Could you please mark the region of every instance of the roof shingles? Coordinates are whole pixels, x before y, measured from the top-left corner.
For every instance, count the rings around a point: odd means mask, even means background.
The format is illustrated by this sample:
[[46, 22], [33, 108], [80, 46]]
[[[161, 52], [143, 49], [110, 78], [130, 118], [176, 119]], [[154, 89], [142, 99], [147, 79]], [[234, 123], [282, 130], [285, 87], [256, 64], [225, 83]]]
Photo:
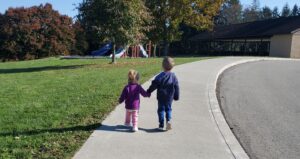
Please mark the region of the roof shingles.
[[265, 38], [270, 37], [274, 35], [281, 34], [290, 34], [294, 31], [300, 28], [300, 15], [295, 17], [279, 18], [252, 22], [237, 24], [223, 26], [219, 26], [214, 28], [213, 31], [204, 31], [193, 37], [190, 40], [194, 41], [199, 40], [203, 40], [224, 39], [237, 39], [258, 38]]

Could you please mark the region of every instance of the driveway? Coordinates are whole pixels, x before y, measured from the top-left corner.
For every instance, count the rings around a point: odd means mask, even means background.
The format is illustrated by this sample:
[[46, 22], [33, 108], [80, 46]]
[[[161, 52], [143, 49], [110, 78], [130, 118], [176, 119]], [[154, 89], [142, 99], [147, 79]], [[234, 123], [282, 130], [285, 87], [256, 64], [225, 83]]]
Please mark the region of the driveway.
[[221, 106], [226, 119], [234, 133], [237, 137], [249, 156], [253, 159], [299, 159], [300, 155], [300, 61], [261, 61], [243, 64], [235, 66], [225, 71], [219, 80], [218, 96], [221, 102]]

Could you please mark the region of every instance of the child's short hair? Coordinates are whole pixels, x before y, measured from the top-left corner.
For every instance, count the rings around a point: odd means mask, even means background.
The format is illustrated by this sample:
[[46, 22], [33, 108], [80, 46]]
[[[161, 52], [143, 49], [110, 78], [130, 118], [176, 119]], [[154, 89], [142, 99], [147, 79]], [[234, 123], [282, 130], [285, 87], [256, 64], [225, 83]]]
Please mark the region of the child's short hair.
[[169, 71], [170, 70], [174, 67], [175, 63], [173, 58], [167, 56], [165, 57], [164, 58], [162, 63], [162, 67], [166, 70]]
[[131, 69], [130, 71], [129, 69], [128, 76], [128, 82], [131, 83], [137, 83], [139, 80], [139, 75], [138, 71]]

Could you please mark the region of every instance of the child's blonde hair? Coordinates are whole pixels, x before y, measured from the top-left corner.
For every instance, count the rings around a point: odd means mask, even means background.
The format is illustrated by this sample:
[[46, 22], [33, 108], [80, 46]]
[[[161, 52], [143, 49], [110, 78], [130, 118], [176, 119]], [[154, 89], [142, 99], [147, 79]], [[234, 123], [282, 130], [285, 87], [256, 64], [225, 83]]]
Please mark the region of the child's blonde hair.
[[128, 82], [131, 83], [138, 83], [139, 79], [139, 75], [138, 71], [131, 69], [130, 71], [129, 69], [128, 76]]
[[175, 63], [173, 58], [167, 56], [165, 57], [164, 58], [162, 63], [162, 67], [165, 69], [163, 70], [169, 71], [174, 67]]

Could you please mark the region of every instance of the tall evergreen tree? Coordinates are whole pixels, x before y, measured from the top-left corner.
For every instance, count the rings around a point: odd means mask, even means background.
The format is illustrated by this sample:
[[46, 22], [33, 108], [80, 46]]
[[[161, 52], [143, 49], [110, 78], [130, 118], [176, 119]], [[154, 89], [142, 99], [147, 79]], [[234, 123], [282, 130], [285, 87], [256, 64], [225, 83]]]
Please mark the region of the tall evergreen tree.
[[272, 12], [272, 18], [279, 18], [280, 16], [280, 14], [278, 10], [278, 7], [274, 7], [273, 11]]
[[220, 12], [215, 18], [215, 24], [217, 25], [221, 25], [234, 24], [242, 22], [242, 6], [239, 0], [227, 0], [222, 6]]
[[288, 4], [285, 4], [282, 10], [281, 15], [283, 17], [287, 17], [291, 15], [291, 11]]
[[260, 7], [260, 3], [259, 0], [253, 0], [251, 8], [256, 11], [259, 11]]
[[249, 7], [244, 9], [243, 12], [243, 21], [245, 22], [249, 22], [256, 21], [260, 19], [259, 3], [259, 0], [253, 0], [252, 5]]
[[291, 16], [298, 16], [299, 14], [299, 6], [298, 8], [297, 4], [295, 4], [292, 10]]
[[260, 19], [271, 19], [272, 17], [272, 11], [268, 6], [264, 6], [266, 7], [263, 7], [260, 13]]
[[245, 10], [244, 8], [243, 15], [243, 22], [251, 22], [256, 21], [260, 19], [259, 17], [259, 13], [258, 11], [253, 9], [254, 8], [246, 8]]

